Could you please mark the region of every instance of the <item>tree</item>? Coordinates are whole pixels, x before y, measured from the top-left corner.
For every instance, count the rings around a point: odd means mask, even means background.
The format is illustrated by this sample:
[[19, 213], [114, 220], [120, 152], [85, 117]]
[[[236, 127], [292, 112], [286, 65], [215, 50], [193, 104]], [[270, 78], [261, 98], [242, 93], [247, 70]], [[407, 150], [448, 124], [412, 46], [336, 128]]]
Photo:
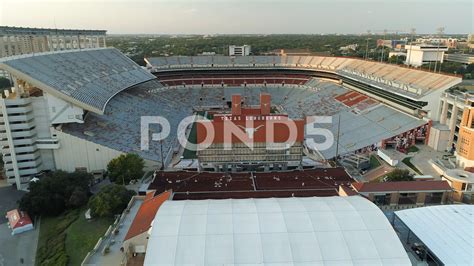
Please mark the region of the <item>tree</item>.
[[68, 205], [72, 208], [77, 208], [83, 206], [87, 203], [88, 199], [88, 194], [83, 188], [77, 187], [73, 190], [73, 191], [70, 197], [69, 196]]
[[0, 77], [0, 89], [6, 89], [11, 87], [11, 83], [9, 79], [2, 77]]
[[384, 182], [388, 182], [407, 181], [414, 181], [413, 175], [408, 171], [410, 170], [402, 169], [398, 169], [398, 168], [387, 174], [388, 175], [384, 178]]
[[76, 208], [86, 204], [89, 191], [89, 185], [92, 179], [92, 175], [91, 174], [79, 172], [69, 173], [62, 171], [57, 171], [46, 174], [38, 181], [30, 183], [29, 188], [30, 191], [23, 196], [20, 201], [20, 209], [27, 211], [31, 215], [57, 215], [69, 208]]
[[115, 184], [110, 184], [101, 188], [99, 192], [90, 198], [88, 205], [91, 210], [91, 215], [101, 217], [112, 216], [116, 214], [120, 214], [126, 207], [132, 196], [135, 195], [135, 192], [131, 190], [127, 190], [124, 186]]
[[143, 169], [144, 167], [144, 161], [141, 157], [136, 154], [122, 154], [116, 158], [112, 159], [107, 166], [108, 174], [111, 181], [116, 183], [125, 185], [129, 183], [133, 179], [138, 179], [142, 177], [144, 173]]

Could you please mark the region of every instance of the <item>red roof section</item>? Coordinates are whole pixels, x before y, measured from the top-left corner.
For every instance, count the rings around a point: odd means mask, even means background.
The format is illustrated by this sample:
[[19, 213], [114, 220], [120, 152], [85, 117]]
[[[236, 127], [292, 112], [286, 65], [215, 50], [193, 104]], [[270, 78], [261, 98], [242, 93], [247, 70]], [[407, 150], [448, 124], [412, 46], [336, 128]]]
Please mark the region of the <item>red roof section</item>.
[[[260, 96], [260, 106], [256, 107], [242, 107], [242, 103], [241, 96], [237, 94], [232, 95], [232, 112], [229, 114], [214, 114], [212, 121], [197, 121], [197, 144], [224, 143], [260, 143], [265, 142], [282, 143], [294, 141], [300, 142], [304, 141], [304, 134], [305, 120], [293, 120], [289, 119], [287, 114], [271, 114], [271, 95], [263, 92]], [[207, 141], [207, 136], [215, 136]]]
[[171, 195], [171, 191], [166, 191], [154, 197], [155, 191], [147, 193], [144, 201], [140, 207], [126, 235], [124, 240], [127, 240], [149, 230], [157, 212], [159, 208]]
[[8, 211], [6, 217], [7, 218], [10, 225], [11, 229], [14, 229], [25, 226], [25, 225], [32, 224], [32, 222], [30, 218], [26, 212], [20, 211], [17, 209], [13, 209], [15, 210]]
[[392, 182], [370, 183], [352, 183], [352, 187], [358, 192], [380, 192], [403, 191], [447, 191], [451, 189], [447, 181], [401, 181], [399, 182]]

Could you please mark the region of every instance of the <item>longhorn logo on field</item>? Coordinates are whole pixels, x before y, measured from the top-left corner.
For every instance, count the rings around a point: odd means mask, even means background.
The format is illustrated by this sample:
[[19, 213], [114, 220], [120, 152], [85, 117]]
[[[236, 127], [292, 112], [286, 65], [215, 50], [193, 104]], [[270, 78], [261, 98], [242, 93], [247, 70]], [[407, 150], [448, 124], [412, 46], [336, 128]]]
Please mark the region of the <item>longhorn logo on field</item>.
[[258, 129], [264, 126], [265, 125], [261, 125], [255, 128], [247, 128], [243, 126], [239, 125], [237, 126], [241, 128], [246, 132], [246, 133], [249, 138], [249, 139], [253, 139], [254, 135], [254, 133], [258, 131]]

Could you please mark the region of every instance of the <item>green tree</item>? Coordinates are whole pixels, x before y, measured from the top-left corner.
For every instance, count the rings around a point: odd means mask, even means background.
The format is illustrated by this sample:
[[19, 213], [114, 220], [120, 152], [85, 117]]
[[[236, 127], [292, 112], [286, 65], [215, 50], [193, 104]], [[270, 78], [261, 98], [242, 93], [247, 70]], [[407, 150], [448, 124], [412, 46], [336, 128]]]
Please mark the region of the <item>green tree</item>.
[[9, 79], [2, 77], [0, 77], [0, 89], [4, 89], [9, 88], [11, 87], [11, 83]]
[[409, 171], [409, 170], [397, 168], [388, 174], [387, 175], [384, 179], [384, 182], [388, 182], [407, 181], [412, 181], [414, 180], [413, 176]]
[[136, 154], [125, 154], [127, 155], [122, 154], [116, 158], [112, 159], [107, 166], [108, 174], [111, 181], [116, 183], [125, 185], [129, 183], [133, 179], [138, 179], [142, 177], [144, 173], [143, 169], [144, 167], [144, 161], [141, 157]]
[[20, 209], [27, 211], [31, 215], [57, 215], [69, 208], [76, 208], [86, 204], [89, 191], [89, 186], [92, 179], [92, 175], [87, 173], [79, 172], [69, 173], [62, 171], [57, 171], [46, 174], [38, 181], [30, 183], [29, 188], [30, 191], [23, 196], [20, 201]]
[[126, 207], [132, 196], [135, 195], [135, 192], [131, 190], [127, 190], [124, 186], [115, 184], [110, 184], [101, 188], [99, 192], [90, 198], [88, 205], [91, 210], [91, 215], [101, 217], [112, 216], [116, 214], [120, 214]]
[[86, 204], [88, 200], [88, 194], [83, 188], [77, 187], [73, 190], [73, 191], [70, 197], [69, 196], [68, 205], [72, 208], [77, 208]]

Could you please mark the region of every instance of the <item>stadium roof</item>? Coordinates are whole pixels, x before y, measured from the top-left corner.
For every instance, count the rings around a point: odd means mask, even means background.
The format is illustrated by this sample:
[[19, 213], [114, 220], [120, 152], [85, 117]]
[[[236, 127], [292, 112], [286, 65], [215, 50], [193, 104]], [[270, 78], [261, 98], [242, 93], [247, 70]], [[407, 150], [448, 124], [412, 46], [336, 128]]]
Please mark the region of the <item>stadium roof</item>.
[[0, 26], [0, 35], [77, 35], [106, 35], [106, 30], [95, 30], [73, 29], [63, 29], [41, 28], [19, 27]]
[[155, 218], [153, 227], [148, 243], [144, 265], [275, 265], [311, 265], [330, 264], [353, 265], [410, 265], [410, 261], [397, 235], [384, 215], [373, 203], [359, 196], [352, 197], [302, 198], [231, 199], [227, 200], [167, 201], [161, 206]]
[[463, 79], [451, 75], [441, 74], [401, 67], [399, 66], [353, 58], [337, 57], [311, 56], [249, 56], [239, 57], [215, 56], [173, 56], [169, 57], [157, 57], [145, 58], [146, 62], [157, 70], [176, 69], [203, 68], [220, 68], [224, 67], [245, 68], [291, 68], [309, 70], [332, 72], [344, 77], [356, 80], [373, 85], [378, 88], [399, 95], [416, 100], [421, 98], [436, 90], [445, 90], [460, 83]]
[[156, 78], [145, 70], [114, 48], [100, 48], [95, 49], [73, 50], [50, 52], [9, 57], [0, 60], [0, 68], [5, 69], [13, 75], [55, 96], [77, 105], [87, 110], [102, 114], [108, 101], [115, 95], [125, 89], [135, 85]]
[[444, 206], [437, 206], [409, 209], [395, 212], [395, 214], [426, 246], [444, 265], [471, 265], [474, 260], [474, 205], [446, 205]]

